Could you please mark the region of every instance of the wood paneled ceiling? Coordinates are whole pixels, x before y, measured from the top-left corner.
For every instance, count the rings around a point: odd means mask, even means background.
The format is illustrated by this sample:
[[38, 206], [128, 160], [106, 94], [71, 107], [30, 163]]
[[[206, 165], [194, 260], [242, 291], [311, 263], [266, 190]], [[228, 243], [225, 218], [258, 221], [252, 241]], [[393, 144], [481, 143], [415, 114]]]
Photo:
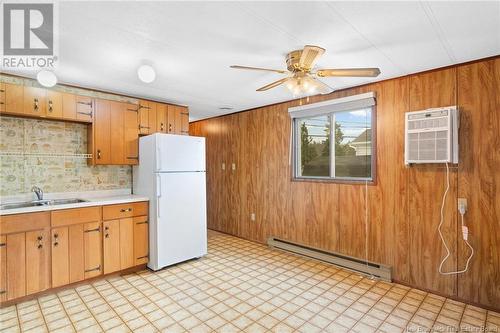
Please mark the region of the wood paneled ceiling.
[[[186, 105], [190, 107], [191, 121], [292, 99], [285, 87], [257, 93], [255, 89], [280, 77], [275, 73], [230, 70], [229, 65], [238, 64], [285, 69], [284, 55], [291, 50], [301, 48], [306, 44], [316, 44], [328, 49], [319, 62], [317, 67], [380, 67], [382, 74], [377, 78], [329, 78], [324, 80], [331, 86], [338, 89], [490, 56], [500, 54], [500, 1], [479, 2], [411, 2], [138, 2], [58, 2], [59, 24], [59, 65], [56, 72], [60, 82]], [[157, 80], [150, 85], [139, 81], [136, 74], [137, 67], [143, 63], [152, 64], [157, 72]], [[36, 73], [24, 71], [16, 73], [33, 77]], [[222, 111], [220, 107], [233, 107]]]

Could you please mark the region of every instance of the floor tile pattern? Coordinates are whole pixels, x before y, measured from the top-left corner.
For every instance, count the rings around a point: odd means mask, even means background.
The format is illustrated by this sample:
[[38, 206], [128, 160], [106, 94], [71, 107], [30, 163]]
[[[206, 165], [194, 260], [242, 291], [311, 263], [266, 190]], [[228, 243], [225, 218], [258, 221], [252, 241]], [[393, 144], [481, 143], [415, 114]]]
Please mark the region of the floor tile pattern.
[[400, 285], [373, 280], [333, 266], [270, 249], [263, 245], [209, 231], [209, 253], [206, 257], [171, 267], [158, 272], [145, 271], [118, 277], [112, 277], [76, 287], [0, 310], [0, 331], [6, 332], [236, 332], [388, 332], [500, 332], [500, 314]]

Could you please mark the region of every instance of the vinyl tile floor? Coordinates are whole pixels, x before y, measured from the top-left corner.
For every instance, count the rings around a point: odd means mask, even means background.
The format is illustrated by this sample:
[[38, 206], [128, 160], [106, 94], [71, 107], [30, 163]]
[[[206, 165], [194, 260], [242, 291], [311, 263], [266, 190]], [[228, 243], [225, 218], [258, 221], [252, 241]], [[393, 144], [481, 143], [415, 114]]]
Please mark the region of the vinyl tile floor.
[[270, 249], [263, 245], [215, 232], [209, 230], [209, 254], [203, 258], [181, 264], [156, 272], [146, 270], [123, 276], [116, 276], [81, 285], [0, 310], [0, 331], [5, 332], [222, 332], [391, 332], [500, 332], [500, 314], [397, 284], [378, 281], [326, 264]]

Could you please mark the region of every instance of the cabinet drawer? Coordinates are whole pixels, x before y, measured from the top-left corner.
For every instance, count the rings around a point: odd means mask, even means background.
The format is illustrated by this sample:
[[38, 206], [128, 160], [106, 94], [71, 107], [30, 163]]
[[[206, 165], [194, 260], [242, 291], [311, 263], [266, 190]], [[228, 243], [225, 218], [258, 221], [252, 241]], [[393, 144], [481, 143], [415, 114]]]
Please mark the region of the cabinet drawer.
[[136, 216], [147, 215], [148, 213], [148, 202], [134, 202], [136, 203], [121, 204], [115, 205], [103, 206], [103, 220], [108, 220], [117, 219]]
[[38, 213], [30, 213], [10, 215], [0, 217], [0, 226], [1, 234], [6, 234], [36, 230], [42, 229], [46, 228], [50, 226], [50, 214], [47, 212], [40, 212]]
[[64, 226], [90, 222], [99, 222], [101, 219], [101, 215], [100, 206], [90, 207], [70, 209], [65, 210], [53, 211], [51, 213], [51, 226], [54, 227]]

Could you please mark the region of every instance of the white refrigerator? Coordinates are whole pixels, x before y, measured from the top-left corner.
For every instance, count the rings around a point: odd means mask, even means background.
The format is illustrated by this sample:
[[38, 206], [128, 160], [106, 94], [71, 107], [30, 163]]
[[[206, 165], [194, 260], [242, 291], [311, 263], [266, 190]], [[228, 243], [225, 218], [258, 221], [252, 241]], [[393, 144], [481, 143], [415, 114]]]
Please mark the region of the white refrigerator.
[[148, 267], [153, 270], [158, 270], [164, 267], [188, 260], [206, 255], [207, 251], [206, 200], [205, 147], [205, 138], [201, 137], [157, 133], [139, 138], [139, 165], [133, 167], [133, 193], [149, 197], [149, 231], [150, 253]]

